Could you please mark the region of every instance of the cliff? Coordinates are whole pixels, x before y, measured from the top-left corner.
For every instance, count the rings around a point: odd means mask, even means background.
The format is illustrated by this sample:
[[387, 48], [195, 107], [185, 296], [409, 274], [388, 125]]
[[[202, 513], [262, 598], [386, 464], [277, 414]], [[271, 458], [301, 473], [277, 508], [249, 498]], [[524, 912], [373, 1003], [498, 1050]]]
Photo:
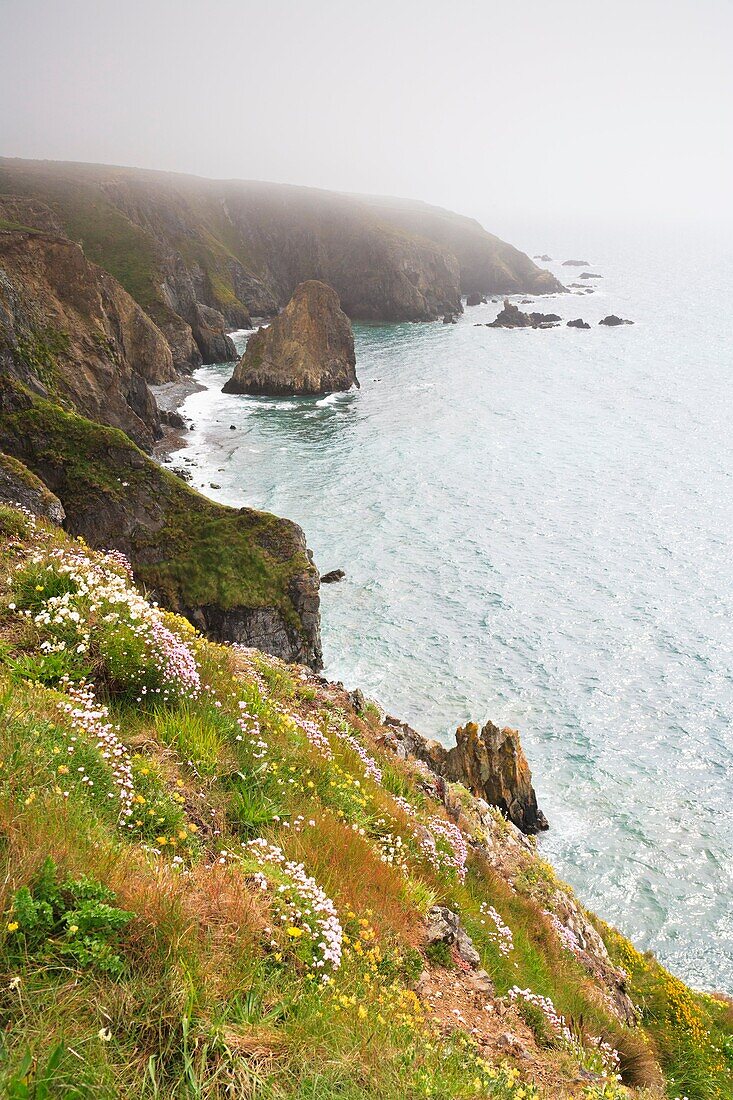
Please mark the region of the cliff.
[[0, 449], [23, 463], [63, 503], [66, 530], [83, 537], [89, 545], [114, 548], [130, 557], [136, 576], [163, 605], [186, 616], [212, 638], [254, 645], [278, 656], [320, 667], [319, 579], [300, 528], [293, 522], [249, 509], [231, 509], [207, 500], [145, 455], [123, 432], [97, 424], [38, 395], [0, 370]]
[[201, 363], [236, 358], [225, 329], [248, 325], [250, 316], [271, 315], [286, 304], [298, 284], [309, 279], [323, 280], [335, 289], [347, 314], [352, 318], [388, 321], [434, 319], [447, 312], [460, 312], [460, 295], [477, 289], [485, 293], [545, 293], [559, 289], [560, 284], [520, 252], [484, 231], [476, 222], [424, 204], [341, 194], [306, 188], [249, 181], [216, 181], [187, 176], [107, 166], [0, 159], [0, 197], [10, 204], [21, 198], [44, 204], [68, 236], [83, 245], [86, 256], [113, 274], [166, 334], [178, 369], [191, 369]]
[[246, 349], [231, 378], [223, 388], [223, 392], [280, 396], [321, 395], [360, 386], [356, 377], [353, 332], [348, 318], [340, 308], [338, 296], [332, 288], [317, 280], [310, 280], [297, 287], [289, 303], [267, 328], [262, 327], [249, 337]]
[[[125, 431], [139, 445], [149, 451], [160, 432], [157, 406], [147, 384], [165, 382], [176, 377], [170, 349], [160, 331], [130, 295], [107, 272], [87, 260], [80, 246], [61, 236], [40, 231], [0, 230], [0, 367], [39, 394], [64, 403], [91, 418]], [[37, 204], [27, 212], [50, 222], [51, 216]], [[17, 202], [13, 208], [18, 216], [23, 216]]]
[[495, 809], [415, 759], [400, 729], [384, 723], [377, 707], [308, 671], [246, 649], [215, 645], [135, 593], [125, 559], [86, 548], [51, 525], [0, 505], [0, 964], [3, 974], [0, 1092], [8, 1097], [81, 1095], [99, 1098], [255, 1095], [271, 1100], [397, 1100], [405, 1097], [462, 1100], [727, 1100], [733, 1092], [733, 1011], [727, 998], [695, 993], [583, 907], [539, 856], [536, 845]]

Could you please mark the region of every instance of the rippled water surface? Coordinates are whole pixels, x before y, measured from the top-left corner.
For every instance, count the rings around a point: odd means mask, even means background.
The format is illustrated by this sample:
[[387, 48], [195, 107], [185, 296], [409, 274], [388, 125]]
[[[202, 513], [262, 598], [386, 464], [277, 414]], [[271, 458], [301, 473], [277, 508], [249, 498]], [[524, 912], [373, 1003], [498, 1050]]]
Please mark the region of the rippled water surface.
[[[219, 391], [232, 367], [202, 368], [197, 377], [208, 389], [189, 398], [184, 411], [196, 422], [187, 451], [196, 484], [220, 501], [263, 508], [294, 518], [304, 527], [321, 571], [343, 566], [348, 579], [322, 590], [326, 672], [366, 691], [422, 731], [449, 741], [456, 725], [469, 718], [519, 726], [551, 832], [540, 842], [546, 854], [588, 903], [695, 984], [733, 991], [733, 656], [731, 531], [733, 527], [733, 330], [731, 249], [717, 241], [621, 241], [611, 234], [589, 257], [604, 276], [593, 296], [558, 296], [530, 307], [592, 321], [592, 330], [501, 331], [474, 326], [495, 316], [498, 304], [469, 309], [458, 325], [405, 325], [357, 328], [359, 392], [316, 400], [281, 401], [222, 395]], [[598, 329], [596, 321], [610, 311], [636, 319], [633, 327]], [[579, 272], [553, 267], [567, 282]]]

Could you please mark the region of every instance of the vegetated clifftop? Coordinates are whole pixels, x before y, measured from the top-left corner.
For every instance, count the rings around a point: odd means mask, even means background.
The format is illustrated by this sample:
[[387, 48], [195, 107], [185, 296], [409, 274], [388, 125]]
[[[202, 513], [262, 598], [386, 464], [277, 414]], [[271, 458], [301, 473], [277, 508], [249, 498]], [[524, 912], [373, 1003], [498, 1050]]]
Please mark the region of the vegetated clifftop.
[[338, 296], [332, 288], [317, 280], [309, 280], [299, 285], [285, 308], [266, 328], [262, 327], [249, 337], [244, 354], [235, 368], [232, 378], [224, 385], [223, 392], [283, 396], [323, 395], [336, 391], [344, 391], [359, 383], [356, 376], [353, 332], [348, 318], [340, 308]]
[[47, 204], [69, 237], [83, 244], [86, 255], [114, 275], [155, 321], [169, 340], [176, 366], [183, 369], [236, 357], [224, 330], [249, 324], [249, 315], [271, 315], [287, 302], [298, 283], [317, 278], [334, 287], [347, 314], [353, 318], [388, 321], [433, 319], [447, 312], [460, 312], [460, 295], [476, 288], [486, 293], [551, 292], [561, 285], [520, 252], [484, 231], [476, 222], [423, 204], [341, 194], [300, 187], [245, 181], [216, 181], [181, 175], [108, 166], [0, 159], [0, 196], [21, 196]]
[[89, 550], [51, 525], [0, 505], [0, 967], [3, 973], [0, 1093], [12, 1097], [78, 1095], [98, 1098], [259, 1096], [264, 1100], [657, 1100], [728, 1100], [733, 1091], [733, 1010], [726, 998], [696, 994], [586, 910], [539, 856], [534, 842], [459, 783], [447, 783], [411, 754], [418, 735], [383, 719], [377, 707], [302, 668], [197, 636], [186, 622], [150, 606], [133, 590], [125, 560]]
[[312, 563], [302, 530], [291, 521], [249, 509], [230, 509], [206, 499], [149, 458], [120, 431], [100, 425], [39, 396], [0, 369], [0, 449], [18, 459], [58, 497], [66, 513], [65, 526], [70, 532], [83, 536], [89, 545], [116, 548], [130, 557], [136, 576], [165, 606], [185, 615], [212, 638], [250, 644], [281, 657], [321, 667], [318, 571]]
[[[160, 432], [158, 410], [146, 383], [162, 383], [176, 377], [170, 350], [161, 332], [129, 294], [106, 271], [87, 260], [80, 246], [59, 235], [38, 231], [0, 229], [0, 369], [9, 372], [38, 393], [64, 403], [91, 418], [126, 431], [135, 442], [149, 451]], [[26, 213], [50, 221], [51, 214], [36, 202]], [[24, 215], [17, 201], [12, 208], [19, 217]]]

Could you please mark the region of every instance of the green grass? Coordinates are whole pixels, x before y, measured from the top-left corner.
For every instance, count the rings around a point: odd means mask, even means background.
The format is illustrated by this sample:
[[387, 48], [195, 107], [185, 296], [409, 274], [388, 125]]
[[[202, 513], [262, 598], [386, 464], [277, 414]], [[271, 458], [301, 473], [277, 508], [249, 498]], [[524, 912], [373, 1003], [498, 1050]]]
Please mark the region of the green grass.
[[[0, 428], [0, 446], [12, 452], [60, 496], [72, 524], [93, 544], [105, 543], [120, 546], [129, 555], [140, 581], [175, 611], [214, 604], [223, 609], [275, 607], [294, 632], [302, 628], [288, 591], [296, 575], [313, 571], [292, 524], [264, 512], [224, 507], [204, 498], [146, 456], [119, 430], [102, 426], [29, 393], [8, 377], [0, 380], [0, 392], [15, 411], [5, 413]], [[151, 518], [149, 524], [130, 524], [130, 515], [136, 511]]]
[[[276, 661], [237, 654], [185, 631], [184, 638], [195, 653], [204, 688], [198, 697], [139, 703], [109, 683], [92, 661], [79, 671], [91, 681], [132, 761], [134, 812], [128, 827], [119, 825], [108, 758], [92, 738], [72, 730], [60, 708], [65, 685], [47, 686], [38, 664], [43, 627], [21, 622], [8, 606], [14, 587], [6, 578], [23, 560], [18, 546], [72, 547], [64, 533], [40, 522], [0, 541], [0, 1022], [0, 1095], [21, 1098], [83, 1097], [224, 1100], [233, 1095], [277, 1100], [533, 1100], [532, 1072], [550, 1073], [552, 1100], [662, 1100], [653, 1084], [657, 1056], [666, 1073], [665, 1095], [693, 1100], [728, 1100], [731, 1094], [732, 1013], [729, 1004], [694, 993], [604, 925], [601, 929], [614, 959], [627, 968], [642, 1026], [628, 1028], [610, 1012], [596, 980], [560, 942], [543, 910], [560, 884], [530, 850], [514, 887], [478, 853], [471, 855], [465, 883], [427, 864], [392, 796], [408, 799], [419, 822], [441, 811], [421, 785], [422, 775], [373, 743], [380, 728], [372, 715], [368, 724], [313, 679], [306, 684]], [[447, 983], [461, 976], [451, 951], [423, 945], [424, 914], [437, 902], [458, 911], [501, 998], [514, 984], [551, 998], [580, 1039], [602, 1034], [621, 1050], [627, 1082], [647, 1091], [577, 1083], [580, 1066], [595, 1065], [591, 1047], [563, 1048], [536, 1009], [522, 1012], [537, 1037], [530, 1060], [502, 1066], [503, 1055], [488, 1056], [456, 1022], [433, 1026], [413, 987], [427, 965]], [[282, 863], [262, 864], [248, 844], [255, 838], [282, 849], [332, 899], [346, 938], [342, 965], [326, 985], [317, 966], [319, 936], [302, 931], [309, 904]], [[376, 844], [381, 830], [402, 829], [407, 855], [405, 870], [382, 863]], [[382, 784], [364, 775], [363, 763], [338, 733], [350, 731], [380, 763]], [[38, 609], [51, 590], [42, 570], [24, 577], [25, 600]], [[292, 713], [328, 729], [330, 757], [292, 723]], [[493, 905], [512, 932], [513, 950], [502, 955], [485, 908]], [[495, 1026], [509, 1032], [523, 1026], [510, 1010]], [[270, 885], [265, 891], [256, 876], [265, 871]], [[508, 837], [497, 824], [495, 844]]]

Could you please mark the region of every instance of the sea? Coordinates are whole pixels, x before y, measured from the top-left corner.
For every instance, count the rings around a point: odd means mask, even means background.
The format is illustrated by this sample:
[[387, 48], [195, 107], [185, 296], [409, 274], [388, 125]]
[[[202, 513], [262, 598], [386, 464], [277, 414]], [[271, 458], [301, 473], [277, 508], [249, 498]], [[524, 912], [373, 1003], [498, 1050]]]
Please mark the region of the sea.
[[[585, 284], [519, 307], [589, 321], [590, 329], [503, 330], [487, 328], [502, 302], [467, 308], [457, 324], [354, 325], [360, 389], [319, 399], [270, 399], [221, 394], [232, 364], [205, 366], [194, 375], [203, 388], [188, 397], [182, 412], [194, 422], [172, 464], [189, 468], [195, 486], [217, 501], [272, 511], [302, 524], [321, 573], [342, 567], [346, 579], [321, 589], [325, 671], [430, 736], [450, 744], [459, 723], [488, 720], [519, 729], [550, 831], [539, 839], [542, 852], [587, 904], [697, 988], [733, 990], [733, 236], [677, 227], [617, 226], [576, 233], [565, 226], [514, 243], [555, 258], [544, 264], [564, 282]], [[612, 312], [635, 323], [608, 329], [597, 322]], [[589, 260], [588, 269], [562, 267], [566, 258]], [[603, 278], [580, 280], [583, 269]], [[234, 334], [241, 350], [249, 333]]]

